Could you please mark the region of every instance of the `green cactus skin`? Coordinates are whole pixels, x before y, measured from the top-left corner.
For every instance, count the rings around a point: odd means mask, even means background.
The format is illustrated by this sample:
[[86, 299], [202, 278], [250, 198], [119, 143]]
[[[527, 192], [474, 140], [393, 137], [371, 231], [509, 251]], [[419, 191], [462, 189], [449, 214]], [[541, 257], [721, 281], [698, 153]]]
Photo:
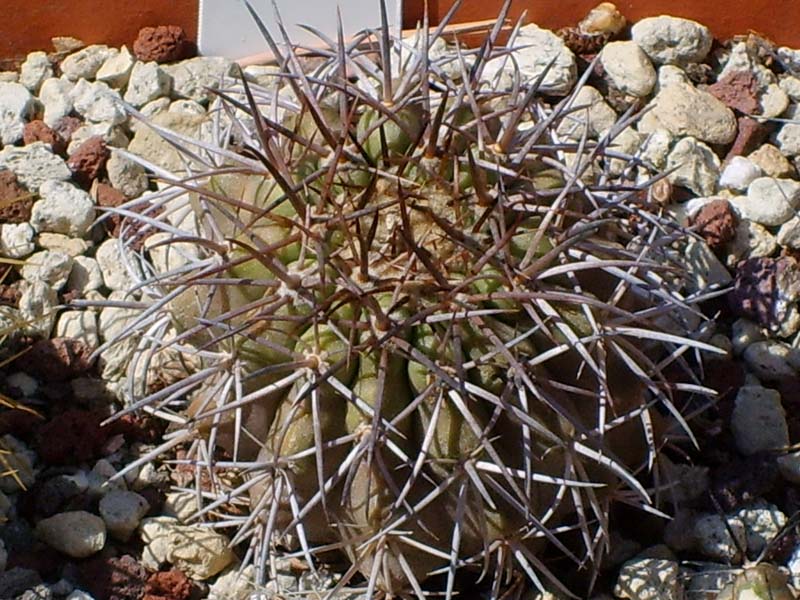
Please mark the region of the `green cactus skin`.
[[[648, 474], [659, 467], [659, 449], [686, 429], [673, 397], [677, 382], [694, 382], [692, 350], [713, 350], [705, 343], [666, 332], [663, 317], [688, 322], [701, 295], [687, 297], [668, 249], [683, 243], [685, 233], [656, 207], [643, 204], [648, 170], [636, 157], [612, 156], [626, 165], [619, 177], [601, 173], [607, 147], [590, 139], [580, 144], [559, 138], [558, 125], [569, 116], [569, 100], [553, 108], [510, 66], [514, 82], [509, 90], [480, 75], [489, 61], [506, 55], [492, 32], [481, 52], [461, 49], [464, 68], [456, 79], [425, 53], [425, 36], [400, 42], [384, 28], [347, 46], [334, 43], [310, 66], [266, 36], [282, 67], [266, 87], [233, 82], [219, 100], [233, 126], [212, 142], [190, 142], [164, 133], [192, 162], [192, 177], [177, 174], [163, 195], [180, 190], [194, 212], [197, 229], [181, 229], [159, 213], [142, 227], [160, 223], [176, 245], [196, 241], [199, 257], [173, 273], [156, 273], [141, 286], [151, 311], [126, 334], [142, 335], [156, 318], [178, 330], [180, 351], [196, 355], [204, 371], [134, 402], [168, 412], [176, 425], [164, 449], [188, 439], [190, 460], [216, 483], [212, 491], [203, 490], [203, 517], [240, 525], [234, 539], [264, 581], [273, 553], [292, 552], [314, 566], [336, 553], [349, 562], [340, 585], [359, 584], [374, 597], [424, 598], [427, 592], [452, 598], [466, 582], [479, 582], [489, 599], [500, 600], [517, 572], [533, 587], [567, 589], [542, 550], [549, 546], [588, 574], [608, 550], [609, 508], [618, 498], [650, 509]], [[216, 476], [218, 469], [238, 473], [232, 484]]]

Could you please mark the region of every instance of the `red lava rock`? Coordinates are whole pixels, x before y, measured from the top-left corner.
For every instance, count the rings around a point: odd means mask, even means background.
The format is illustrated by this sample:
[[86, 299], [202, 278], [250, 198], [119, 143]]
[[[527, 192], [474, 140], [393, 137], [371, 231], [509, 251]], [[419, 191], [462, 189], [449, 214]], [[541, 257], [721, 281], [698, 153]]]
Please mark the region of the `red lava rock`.
[[736, 267], [736, 277], [733, 290], [728, 296], [733, 311], [738, 315], [752, 319], [763, 326], [769, 324], [773, 321], [772, 309], [777, 295], [776, 272], [774, 265], [775, 260], [770, 258], [751, 258], [738, 263]]
[[42, 120], [35, 120], [25, 124], [23, 135], [23, 140], [26, 145], [38, 141], [46, 143], [50, 145], [54, 154], [63, 154], [66, 150], [67, 145], [59, 133], [48, 126]]
[[79, 568], [81, 587], [95, 598], [109, 600], [141, 600], [144, 595], [148, 576], [146, 569], [134, 558], [128, 554], [118, 558], [97, 558], [81, 563]]
[[73, 178], [81, 185], [85, 187], [89, 187], [93, 180], [97, 178], [104, 168], [106, 162], [110, 156], [110, 151], [101, 136], [93, 136], [85, 141], [72, 155], [67, 162], [73, 174]]
[[93, 191], [98, 206], [105, 207], [117, 207], [125, 203], [127, 200], [124, 194], [110, 185], [102, 183], [99, 183], [94, 186]]
[[0, 171], [0, 223], [21, 223], [29, 221], [31, 215], [31, 211], [34, 201], [27, 190], [19, 183], [16, 176], [12, 171], [4, 169]]
[[61, 290], [58, 294], [61, 302], [64, 306], [71, 304], [74, 300], [78, 300], [83, 298], [83, 293], [79, 290]]
[[92, 361], [89, 360], [92, 350], [88, 345], [79, 340], [68, 338], [53, 338], [38, 341], [34, 343], [30, 351], [13, 363], [19, 369], [46, 382], [63, 381], [84, 374], [92, 368]]
[[0, 411], [0, 436], [10, 433], [17, 437], [24, 439], [33, 432], [34, 428], [41, 424], [42, 418], [29, 411], [18, 409]]
[[762, 144], [769, 134], [771, 128], [766, 124], [761, 123], [749, 117], [740, 117], [737, 119], [738, 127], [737, 135], [726, 157], [726, 160], [734, 156], [746, 155], [753, 151]]
[[[60, 571], [64, 565], [64, 556], [52, 549], [45, 546], [38, 546], [34, 549], [16, 549], [8, 553], [7, 571], [15, 568], [28, 569], [34, 571], [47, 580], [58, 580]], [[8, 591], [6, 590], [0, 590], [0, 593]], [[9, 596], [0, 596], [0, 598], [5, 598]], [[30, 596], [22, 596], [26, 598]]]
[[707, 88], [707, 91], [731, 108], [746, 114], [760, 114], [759, 89], [758, 81], [751, 71], [737, 71], [729, 74]]
[[[111, 237], [119, 237], [124, 220], [127, 231], [126, 235], [129, 241], [130, 247], [137, 251], [140, 250], [146, 237], [153, 233], [153, 229], [138, 221], [129, 218], [127, 219], [117, 214], [111, 214], [103, 219], [106, 230]], [[113, 208], [127, 202], [127, 198], [118, 190], [107, 184], [97, 182], [91, 190], [99, 208]], [[133, 207], [129, 210], [139, 212], [148, 209], [144, 207]], [[160, 209], [156, 212], [150, 211], [149, 216], [155, 216], [164, 210]]]
[[733, 289], [728, 296], [729, 305], [736, 315], [748, 318], [767, 328], [779, 328], [784, 321], [789, 303], [782, 300], [784, 296], [796, 293], [800, 283], [800, 269], [796, 260], [787, 256], [775, 259], [766, 257], [745, 259], [736, 265], [736, 276]]
[[19, 288], [5, 284], [0, 284], [0, 305], [6, 306], [17, 307], [21, 296]]
[[102, 418], [98, 413], [79, 409], [71, 409], [53, 418], [39, 429], [37, 451], [44, 462], [50, 464], [75, 464], [91, 460], [99, 456], [102, 448], [108, 436], [106, 429], [101, 426]]
[[79, 118], [71, 116], [65, 116], [58, 120], [53, 126], [53, 130], [62, 137], [66, 145], [68, 145], [75, 131], [83, 125], [83, 121]]
[[150, 416], [142, 415], [126, 414], [116, 419], [112, 422], [108, 424], [109, 435], [123, 435], [128, 442], [154, 443], [161, 439], [164, 427], [163, 422]]
[[[123, 193], [107, 184], [97, 182], [92, 189], [92, 194], [96, 201], [98, 207], [109, 208], [117, 207], [126, 202], [126, 198]], [[114, 237], [118, 237], [123, 217], [117, 214], [112, 214], [105, 215], [102, 222], [108, 234]], [[100, 211], [104, 214], [106, 212]]]
[[710, 248], [716, 250], [734, 238], [737, 222], [737, 217], [729, 202], [723, 199], [717, 199], [703, 206], [694, 219], [693, 224], [697, 233], [702, 236]]
[[194, 45], [187, 37], [181, 26], [169, 25], [170, 26], [146, 27], [141, 29], [133, 45], [133, 52], [140, 61], [153, 61], [160, 63], [172, 62], [189, 58], [195, 55], [196, 49]]
[[148, 579], [143, 600], [186, 600], [190, 597], [192, 590], [192, 582], [180, 571], [176, 569], [168, 571], [155, 573]]

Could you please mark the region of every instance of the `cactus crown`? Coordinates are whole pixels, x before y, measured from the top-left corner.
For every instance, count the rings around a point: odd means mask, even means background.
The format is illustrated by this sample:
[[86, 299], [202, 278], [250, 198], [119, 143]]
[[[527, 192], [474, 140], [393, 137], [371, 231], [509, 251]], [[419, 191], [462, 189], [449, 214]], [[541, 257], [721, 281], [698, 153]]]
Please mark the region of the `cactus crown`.
[[131, 411], [144, 407], [175, 424], [157, 453], [185, 444], [196, 475], [200, 517], [236, 529], [235, 539], [265, 578], [275, 549], [305, 557], [312, 568], [336, 550], [350, 561], [337, 588], [362, 581], [369, 594], [423, 596], [433, 589], [453, 594], [460, 573], [490, 574], [489, 594], [499, 598], [514, 572], [522, 572], [536, 587], [563, 586], [548, 566], [541, 548], [548, 544], [579, 565], [598, 564], [608, 546], [609, 504], [617, 499], [655, 511], [647, 482], [674, 420], [685, 426], [673, 394], [681, 385], [664, 374], [669, 367], [692, 387], [692, 352], [709, 346], [673, 332], [697, 315], [669, 251], [685, 234], [650, 201], [647, 191], [654, 179], [640, 159], [615, 150], [612, 141], [634, 118], [629, 114], [598, 139], [560, 134], [562, 123], [586, 117], [574, 93], [552, 106], [540, 97], [544, 75], [531, 82], [516, 69], [513, 28], [510, 41], [500, 45], [498, 24], [479, 48], [431, 58], [449, 17], [436, 30], [423, 25], [415, 38], [394, 39], [386, 28], [326, 42], [312, 66], [288, 43], [281, 45], [261, 26], [279, 64], [269, 84], [258, 86], [243, 80], [218, 93], [220, 109], [213, 143], [161, 131], [182, 152], [188, 170], [180, 177], [160, 173], [170, 184], [127, 217], [162, 233], [160, 245], [145, 246], [173, 257], [157, 270], [140, 254], [147, 273], [142, 285], [148, 308], [120, 336], [139, 335], [134, 369], [167, 351], [191, 357], [194, 367], [163, 387], [139, 381]]

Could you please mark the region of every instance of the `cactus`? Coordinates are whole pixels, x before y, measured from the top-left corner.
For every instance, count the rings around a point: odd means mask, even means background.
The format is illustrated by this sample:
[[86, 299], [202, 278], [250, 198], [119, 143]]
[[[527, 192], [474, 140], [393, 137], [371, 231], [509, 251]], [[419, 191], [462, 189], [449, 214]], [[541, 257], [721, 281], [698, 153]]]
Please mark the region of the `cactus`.
[[[585, 111], [574, 103], [578, 89], [554, 107], [538, 95], [540, 81], [526, 81], [514, 67], [514, 34], [504, 47], [495, 27], [478, 50], [455, 50], [456, 74], [428, 56], [431, 45], [442, 42], [444, 24], [430, 31], [425, 23], [415, 38], [394, 39], [385, 25], [348, 41], [327, 39], [312, 69], [290, 45], [282, 26], [279, 41], [259, 24], [281, 68], [265, 88], [240, 80], [217, 93], [221, 110], [214, 144], [161, 131], [186, 157], [187, 172], [169, 177], [152, 205], [189, 207], [194, 223], [170, 221], [171, 210], [122, 213], [170, 236], [164, 244], [196, 243], [199, 257], [168, 272], [156, 272], [140, 254], [150, 276], [140, 284], [146, 311], [123, 335], [146, 334], [159, 322], [179, 331], [166, 345], [199, 358], [203, 366], [177, 383], [135, 399], [127, 410], [146, 408], [173, 421], [173, 431], [152, 456], [183, 444], [198, 474], [207, 473], [199, 517], [229, 528], [262, 579], [269, 576], [272, 552], [303, 556], [312, 568], [335, 553], [348, 559], [339, 587], [362, 582], [368, 596], [419, 597], [438, 591], [451, 598], [465, 577], [485, 580], [490, 598], [498, 598], [520, 572], [533, 587], [566, 589], [543, 551], [551, 547], [590, 572], [608, 551], [610, 505], [617, 499], [653, 512], [660, 451], [670, 435], [688, 433], [675, 392], [704, 393], [693, 374], [699, 352], [716, 349], [675, 329], [700, 313], [692, 306], [702, 298], [684, 294], [680, 267], [670, 259], [686, 235], [647, 195], [657, 176], [640, 159], [613, 150], [613, 137], [632, 122], [629, 114], [599, 140], [561, 138], [558, 124]], [[507, 60], [510, 87], [482, 75], [490, 60]], [[237, 478], [218, 478], [220, 470], [238, 472]]]

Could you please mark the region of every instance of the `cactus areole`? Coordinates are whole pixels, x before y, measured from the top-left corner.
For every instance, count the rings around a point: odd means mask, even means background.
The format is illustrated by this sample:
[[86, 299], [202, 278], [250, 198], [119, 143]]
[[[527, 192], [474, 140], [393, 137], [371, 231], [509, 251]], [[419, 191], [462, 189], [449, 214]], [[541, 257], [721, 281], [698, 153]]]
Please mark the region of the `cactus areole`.
[[[571, 95], [559, 100], [542, 94], [546, 73], [531, 79], [515, 68], [514, 34], [505, 46], [497, 44], [498, 26], [478, 49], [442, 49], [444, 23], [437, 29], [422, 28], [414, 38], [394, 39], [385, 28], [331, 41], [312, 63], [290, 47], [283, 31], [264, 34], [280, 65], [266, 81], [231, 80], [216, 94], [213, 133], [196, 140], [161, 130], [186, 159], [184, 173], [158, 173], [166, 184], [135, 210], [118, 209], [137, 226], [123, 244], [157, 230], [161, 240], [133, 257], [145, 268], [140, 300], [148, 306], [122, 335], [138, 340], [130, 368], [135, 396], [128, 410], [146, 409], [172, 422], [163, 445], [145, 459], [182, 445], [196, 476], [201, 520], [232, 530], [232, 539], [262, 580], [270, 579], [275, 554], [302, 557], [313, 570], [330, 561], [344, 566], [337, 587], [361, 587], [371, 597], [422, 597], [433, 591], [450, 598], [465, 581], [482, 581], [490, 598], [500, 598], [519, 573], [533, 588], [568, 590], [552, 567], [554, 556], [590, 573], [608, 551], [610, 504], [619, 500], [654, 512], [661, 450], [670, 434], [690, 437], [675, 391], [703, 392], [692, 376], [697, 351], [714, 349], [685, 335], [695, 328], [699, 314], [672, 259], [685, 236], [647, 193], [656, 176], [641, 160], [616, 148], [614, 138], [632, 122], [629, 114], [601, 136], [562, 133], [569, 123], [586, 123], [586, 109]], [[168, 352], [181, 354], [191, 366], [155, 387], [140, 365]], [[165, 265], [152, 260], [157, 252], [173, 257]]]

